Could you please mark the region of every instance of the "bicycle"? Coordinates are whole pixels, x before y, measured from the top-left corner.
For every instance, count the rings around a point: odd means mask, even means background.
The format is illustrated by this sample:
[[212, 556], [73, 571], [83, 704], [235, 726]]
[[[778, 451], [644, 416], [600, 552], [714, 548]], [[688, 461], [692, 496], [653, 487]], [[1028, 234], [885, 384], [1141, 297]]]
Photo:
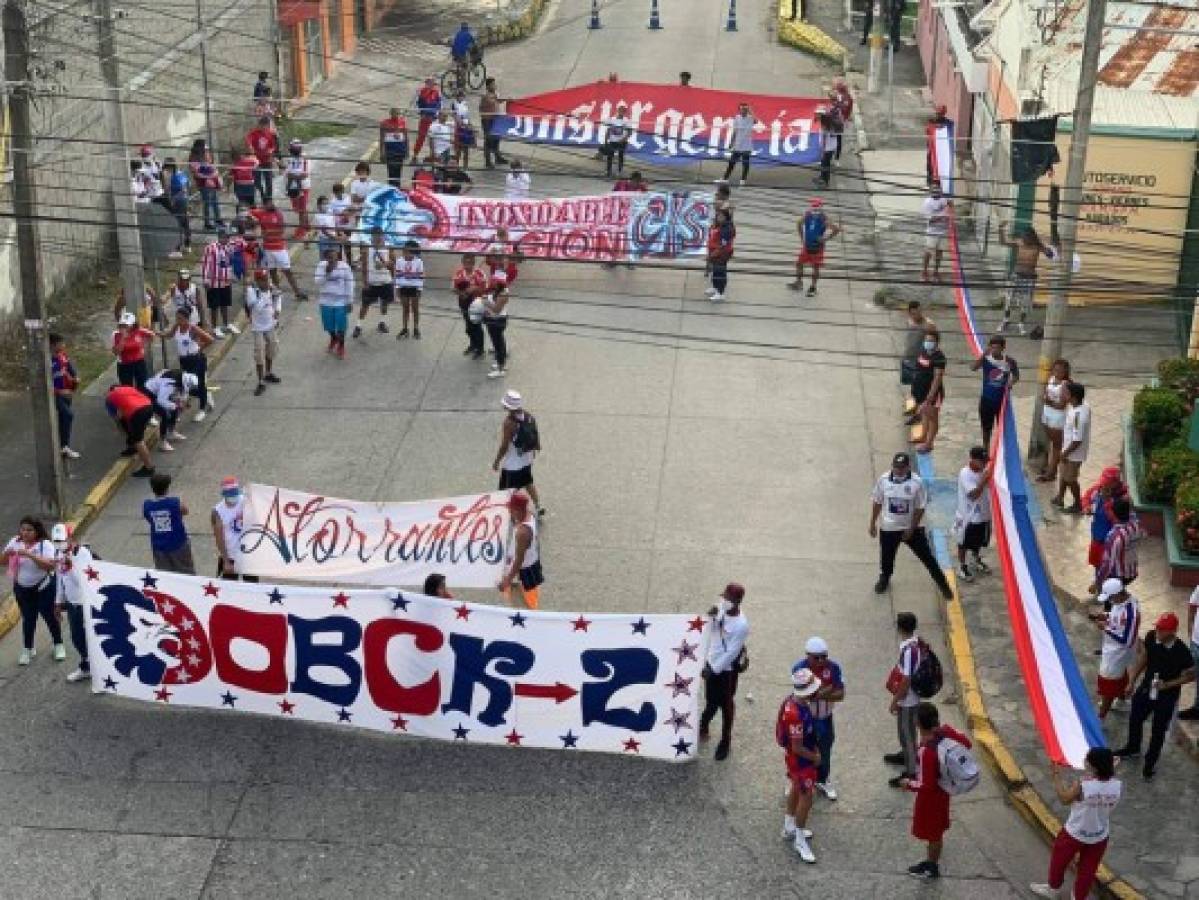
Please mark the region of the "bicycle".
[[483, 60], [483, 49], [476, 44], [470, 50], [468, 60], [461, 63], [457, 63], [441, 75], [440, 83], [443, 96], [453, 96], [460, 89], [464, 91], [481, 89], [485, 83], [487, 76], [487, 70]]

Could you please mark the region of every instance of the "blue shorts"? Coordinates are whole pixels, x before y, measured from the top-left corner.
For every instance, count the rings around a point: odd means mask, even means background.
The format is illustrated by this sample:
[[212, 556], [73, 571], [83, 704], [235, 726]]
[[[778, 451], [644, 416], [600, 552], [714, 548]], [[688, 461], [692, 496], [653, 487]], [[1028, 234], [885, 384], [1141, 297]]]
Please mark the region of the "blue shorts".
[[344, 333], [348, 330], [349, 306], [338, 306], [320, 305], [321, 320], [323, 329], [330, 334]]

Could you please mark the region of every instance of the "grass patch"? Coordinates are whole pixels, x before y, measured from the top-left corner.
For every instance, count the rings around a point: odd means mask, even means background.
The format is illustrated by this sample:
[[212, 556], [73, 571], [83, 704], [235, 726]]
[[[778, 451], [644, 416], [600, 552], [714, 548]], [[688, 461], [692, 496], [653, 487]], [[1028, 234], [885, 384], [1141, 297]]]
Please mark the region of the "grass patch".
[[344, 137], [354, 132], [354, 126], [345, 124], [319, 120], [285, 119], [279, 121], [278, 125], [280, 146], [286, 148], [290, 141], [297, 139], [306, 144], [316, 139], [328, 137]]

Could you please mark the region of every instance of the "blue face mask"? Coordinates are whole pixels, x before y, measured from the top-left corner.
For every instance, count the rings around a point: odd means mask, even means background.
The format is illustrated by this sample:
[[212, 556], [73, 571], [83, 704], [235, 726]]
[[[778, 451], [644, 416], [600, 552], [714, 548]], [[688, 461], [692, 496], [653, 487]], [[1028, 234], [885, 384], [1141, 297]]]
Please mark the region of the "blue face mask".
[[927, 352], [931, 352], [935, 350], [937, 345], [935, 341], [925, 340], [922, 345], [924, 350]]

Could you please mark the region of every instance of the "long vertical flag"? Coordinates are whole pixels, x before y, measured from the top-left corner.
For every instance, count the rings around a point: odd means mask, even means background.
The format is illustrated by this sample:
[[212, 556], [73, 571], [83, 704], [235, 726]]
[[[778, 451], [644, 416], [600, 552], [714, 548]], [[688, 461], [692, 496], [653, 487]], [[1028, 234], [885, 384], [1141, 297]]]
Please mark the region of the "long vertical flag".
[[[1051, 759], [1081, 769], [1088, 749], [1106, 745], [1104, 735], [1073, 653], [1054, 598], [1028, 506], [1029, 491], [1021, 463], [1020, 447], [1012, 403], [1005, 402], [991, 450], [996, 470], [991, 487], [995, 532], [1015, 649], [1039, 735]], [[961, 327], [973, 355], [982, 355], [986, 346], [979, 330], [960, 257], [956, 225], [951, 206], [949, 237], [956, 303]], [[952, 192], [952, 127], [929, 125], [928, 143], [932, 172], [940, 179], [947, 197]]]

